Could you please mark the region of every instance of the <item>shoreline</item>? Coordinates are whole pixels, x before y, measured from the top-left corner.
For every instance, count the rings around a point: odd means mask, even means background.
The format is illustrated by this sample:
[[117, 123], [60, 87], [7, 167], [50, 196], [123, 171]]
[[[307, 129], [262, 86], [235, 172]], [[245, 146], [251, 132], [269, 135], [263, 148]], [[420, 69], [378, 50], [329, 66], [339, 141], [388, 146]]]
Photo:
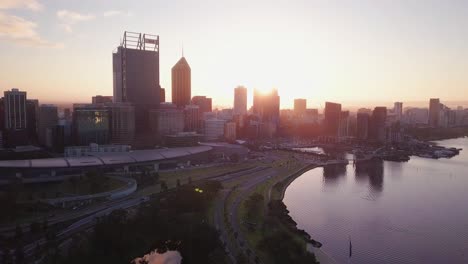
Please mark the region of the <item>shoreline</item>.
[[[294, 220], [290, 215], [288, 210], [287, 216], [294, 221], [295, 225], [295, 233], [306, 241], [306, 251], [313, 253], [318, 261], [322, 264], [337, 264], [336, 260], [335, 260], [330, 256], [320, 247], [314, 247], [310, 240], [314, 241], [308, 233], [304, 230], [298, 228], [297, 224]], [[284, 200], [285, 193], [287, 189], [294, 180], [301, 176], [306, 172], [310, 170], [325, 166], [326, 165], [314, 164], [308, 164], [304, 166], [304, 167], [293, 173], [285, 179], [277, 183], [281, 183], [281, 188], [279, 200], [284, 204], [283, 200]], [[300, 233], [304, 233], [301, 236]], [[274, 188], [275, 184], [272, 188]]]

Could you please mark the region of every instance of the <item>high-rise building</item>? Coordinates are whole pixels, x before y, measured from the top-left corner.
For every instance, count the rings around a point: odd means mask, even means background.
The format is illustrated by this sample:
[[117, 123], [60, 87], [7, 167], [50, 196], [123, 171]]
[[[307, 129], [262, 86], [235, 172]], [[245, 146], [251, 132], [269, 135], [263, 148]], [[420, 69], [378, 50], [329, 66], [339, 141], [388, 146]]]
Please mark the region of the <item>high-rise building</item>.
[[97, 95], [92, 97], [92, 104], [96, 104], [111, 103], [113, 102], [113, 96], [107, 96]]
[[349, 111], [341, 111], [340, 116], [340, 122], [339, 133], [339, 137], [348, 137], [349, 135]]
[[172, 67], [172, 102], [177, 105], [178, 108], [182, 108], [190, 104], [191, 94], [191, 70], [189, 65], [184, 56]]
[[148, 115], [149, 110], [158, 108], [160, 101], [160, 86], [159, 63], [159, 36], [129, 32], [125, 31], [122, 42], [113, 55], [113, 101], [119, 103], [133, 103], [135, 110], [135, 129], [137, 135], [149, 133]]
[[440, 107], [440, 100], [437, 98], [431, 98], [429, 104], [429, 118], [428, 122], [430, 127], [438, 127], [439, 125]]
[[29, 144], [28, 130], [27, 109], [27, 97], [26, 92], [20, 91], [14, 87], [11, 91], [5, 91], [4, 94], [3, 106], [4, 110], [4, 142], [6, 147], [12, 147]]
[[114, 103], [108, 105], [110, 112], [110, 125], [111, 139], [111, 143], [118, 144], [132, 144], [135, 136], [135, 113], [134, 106], [129, 103]]
[[234, 89], [234, 106], [233, 110], [235, 115], [243, 115], [247, 113], [247, 90], [244, 86], [239, 86]]
[[217, 119], [209, 119], [204, 121], [204, 130], [205, 140], [208, 141], [216, 141], [222, 139], [224, 135], [225, 124], [226, 122], [225, 120]]
[[194, 96], [192, 99], [192, 104], [199, 106], [199, 110], [201, 114], [205, 113], [206, 112], [212, 112], [212, 98], [208, 98], [205, 96]]
[[165, 92], [165, 88], [161, 88], [160, 91], [160, 102], [162, 103], [166, 102], [166, 101], [165, 97], [166, 99]]
[[23, 130], [27, 128], [26, 107], [26, 92], [20, 91], [14, 87], [11, 91], [5, 91], [4, 93], [5, 125], [5, 129], [10, 130]]
[[199, 111], [199, 106], [195, 105], [186, 105], [184, 111], [184, 130], [188, 132], [196, 132], [200, 130], [201, 121], [201, 117]]
[[294, 99], [294, 112], [295, 116], [299, 117], [303, 117], [305, 114], [307, 108], [306, 107], [307, 103], [306, 99]]
[[226, 140], [233, 141], [237, 139], [236, 130], [237, 130], [237, 126], [235, 122], [227, 122], [225, 125], [225, 127], [224, 136]]
[[52, 136], [49, 130], [54, 130], [58, 123], [58, 110], [56, 106], [47, 104], [42, 104], [39, 108], [39, 115], [38, 130], [39, 142], [40, 144], [49, 148], [52, 148]]
[[38, 138], [39, 130], [38, 132], [39, 122], [39, 101], [36, 99], [27, 99], [26, 102], [26, 112], [27, 124], [28, 138], [30, 143], [36, 143], [38, 142]]
[[357, 134], [357, 139], [362, 140], [367, 140], [368, 138], [369, 124], [370, 116], [368, 113], [362, 112], [361, 113], [357, 113], [357, 122], [356, 126], [357, 126], [356, 130]]
[[89, 104], [85, 105], [75, 104], [73, 112], [73, 130], [74, 144], [82, 146], [84, 145], [88, 145], [92, 143], [101, 144], [108, 144], [110, 139], [110, 116], [109, 109], [104, 107], [101, 105], [95, 105]]
[[396, 118], [398, 121], [401, 120], [403, 112], [403, 103], [401, 102], [395, 102], [394, 105], [394, 113], [396, 116]]
[[337, 137], [339, 132], [340, 122], [341, 108], [341, 104], [329, 102], [326, 102], [325, 106], [324, 115], [324, 129], [325, 135], [335, 137]]
[[386, 139], [386, 126], [387, 112], [387, 108], [385, 107], [375, 107], [373, 111], [372, 116], [370, 122], [369, 134], [369, 138], [374, 141], [381, 143], [385, 143]]
[[263, 122], [267, 122], [272, 123], [277, 126], [279, 125], [280, 111], [280, 98], [276, 89], [273, 89], [270, 93], [264, 94], [254, 89], [254, 100], [252, 109], [254, 114], [259, 116]]
[[150, 110], [150, 122], [151, 130], [159, 135], [163, 136], [168, 135], [173, 135], [184, 131], [184, 111], [176, 108], [167, 106], [163, 108], [155, 110]]

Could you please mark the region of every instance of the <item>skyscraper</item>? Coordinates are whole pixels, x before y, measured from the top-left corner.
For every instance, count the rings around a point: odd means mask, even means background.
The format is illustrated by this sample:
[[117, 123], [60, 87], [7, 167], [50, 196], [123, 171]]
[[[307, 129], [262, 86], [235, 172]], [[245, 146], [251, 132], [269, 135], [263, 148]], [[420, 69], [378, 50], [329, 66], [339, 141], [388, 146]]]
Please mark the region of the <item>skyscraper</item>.
[[244, 86], [239, 86], [234, 89], [234, 106], [233, 110], [235, 115], [243, 115], [247, 113], [247, 90]]
[[200, 115], [207, 112], [212, 112], [212, 98], [208, 98], [205, 96], [194, 96], [192, 99], [192, 104], [199, 106], [199, 109]]
[[184, 111], [184, 130], [188, 132], [196, 132], [200, 130], [201, 121], [201, 117], [199, 111], [199, 106], [195, 105], [186, 105]]
[[5, 129], [10, 130], [22, 130], [27, 128], [26, 109], [26, 92], [20, 91], [14, 87], [11, 91], [5, 91], [4, 94], [5, 121]]
[[294, 112], [295, 116], [299, 117], [303, 117], [305, 114], [307, 108], [306, 107], [306, 99], [294, 99]]
[[428, 123], [430, 127], [438, 127], [439, 125], [440, 107], [440, 100], [437, 98], [431, 98], [429, 104], [429, 118]]
[[11, 91], [4, 91], [4, 129], [5, 145], [8, 147], [12, 147], [20, 145], [27, 145], [29, 142], [27, 127], [28, 129], [27, 110], [27, 96], [26, 92], [20, 91], [14, 87]]
[[165, 88], [161, 88], [160, 91], [160, 102], [162, 103], [166, 102], [165, 92]]
[[357, 129], [357, 138], [360, 140], [367, 140], [368, 138], [369, 125], [369, 121], [370, 117], [368, 113], [362, 112], [361, 113], [357, 113], [357, 125], [356, 123]]
[[394, 105], [394, 113], [396, 116], [397, 120], [401, 120], [403, 111], [403, 103], [401, 102], [395, 102]]
[[373, 111], [372, 116], [370, 122], [369, 133], [369, 137], [370, 139], [380, 143], [385, 143], [386, 139], [386, 130], [387, 108], [385, 107], [375, 107]]
[[254, 101], [252, 109], [253, 109], [253, 113], [259, 116], [263, 122], [270, 122], [276, 125], [280, 124], [279, 123], [280, 105], [280, 98], [276, 89], [274, 89], [269, 93], [263, 94], [256, 90], [254, 90]]
[[177, 105], [178, 108], [182, 108], [190, 104], [191, 96], [191, 70], [189, 65], [184, 56], [172, 67], [172, 102]]
[[50, 148], [52, 147], [52, 143], [51, 132], [55, 127], [58, 123], [58, 111], [56, 105], [50, 105], [44, 104], [39, 107], [39, 120], [38, 124], [39, 143]]
[[135, 113], [134, 106], [129, 103], [113, 103], [108, 106], [110, 113], [110, 123], [111, 143], [120, 144], [132, 144], [135, 136]]
[[130, 32], [125, 31], [122, 42], [113, 55], [113, 98], [114, 102], [119, 102], [132, 103], [135, 108], [135, 128], [137, 134], [149, 133], [148, 118], [149, 109], [159, 108], [160, 98], [159, 54], [159, 36]]
[[325, 135], [330, 136], [337, 137], [339, 132], [340, 125], [341, 105], [341, 104], [329, 102], [326, 102], [325, 106], [324, 115], [324, 129]]
[[113, 101], [113, 97], [111, 96], [107, 96], [97, 95], [92, 97], [92, 104], [108, 103], [112, 103]]

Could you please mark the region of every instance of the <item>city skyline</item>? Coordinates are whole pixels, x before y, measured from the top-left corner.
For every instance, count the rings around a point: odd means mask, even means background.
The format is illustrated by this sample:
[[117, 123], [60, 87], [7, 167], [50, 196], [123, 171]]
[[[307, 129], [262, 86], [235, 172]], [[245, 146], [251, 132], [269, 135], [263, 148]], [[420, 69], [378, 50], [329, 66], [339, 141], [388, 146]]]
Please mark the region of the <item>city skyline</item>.
[[[415, 1], [411, 3], [383, 1], [378, 3], [367, 1], [359, 3], [313, 2], [297, 1], [294, 6], [279, 1], [267, 6], [260, 2], [247, 5], [242, 1], [219, 7], [212, 1], [199, 2], [147, 3], [145, 7], [128, 6], [123, 2], [114, 2], [110, 5], [88, 1], [77, 3], [64, 3], [56, 1], [10, 0], [0, 5], [0, 45], [2, 57], [0, 87], [5, 90], [18, 87], [44, 103], [85, 102], [95, 94], [108, 95], [112, 94], [111, 50], [115, 48], [116, 39], [125, 30], [131, 29], [161, 36], [161, 87], [165, 88], [170, 102], [171, 67], [180, 57], [183, 49], [192, 69], [192, 94], [212, 96], [215, 105], [232, 106], [232, 100], [224, 95], [238, 85], [248, 87], [248, 106], [252, 105], [252, 94], [254, 89], [268, 90], [278, 88], [282, 108], [292, 108], [294, 98], [306, 98], [309, 107], [323, 108], [325, 101], [335, 101], [344, 103], [374, 105], [396, 101], [425, 101], [430, 97], [437, 97], [447, 102], [468, 100], [462, 92], [468, 82], [462, 70], [466, 67], [465, 37], [463, 25], [467, 18], [463, 15], [468, 6], [464, 3], [453, 1], [448, 3]], [[176, 9], [185, 15], [183, 19], [167, 16]], [[243, 19], [239, 21], [233, 11], [242, 12]], [[232, 28], [237, 34], [224, 32], [227, 27]], [[218, 68], [224, 69], [214, 76], [212, 72]], [[97, 38], [97, 43], [89, 44]]]

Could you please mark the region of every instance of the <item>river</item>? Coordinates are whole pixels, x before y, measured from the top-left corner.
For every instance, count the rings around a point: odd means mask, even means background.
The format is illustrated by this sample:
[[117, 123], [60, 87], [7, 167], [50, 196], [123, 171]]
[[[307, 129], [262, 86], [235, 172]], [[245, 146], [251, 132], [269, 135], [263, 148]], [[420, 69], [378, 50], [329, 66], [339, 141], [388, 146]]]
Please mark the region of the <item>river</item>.
[[408, 162], [374, 161], [357, 165], [338, 166], [312, 169], [294, 180], [286, 191], [284, 199], [291, 216], [298, 224], [298, 228], [304, 229], [315, 239], [323, 243], [322, 249], [339, 263], [348, 263], [349, 245], [349, 236], [352, 242], [352, 254], [351, 263], [468, 263], [468, 138], [437, 141], [441, 146], [463, 148], [459, 155], [449, 159], [441, 159], [437, 160], [414, 157]]

